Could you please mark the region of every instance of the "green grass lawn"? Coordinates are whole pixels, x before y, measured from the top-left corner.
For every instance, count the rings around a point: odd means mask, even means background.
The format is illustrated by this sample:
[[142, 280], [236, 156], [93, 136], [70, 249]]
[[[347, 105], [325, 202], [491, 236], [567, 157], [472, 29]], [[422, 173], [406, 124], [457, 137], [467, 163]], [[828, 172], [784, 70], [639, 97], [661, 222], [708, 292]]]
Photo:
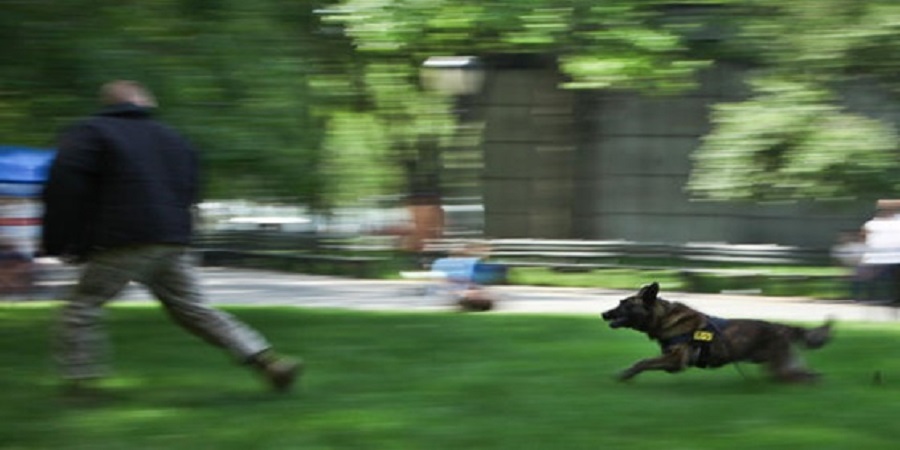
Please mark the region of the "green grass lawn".
[[735, 266], [726, 268], [737, 272], [733, 274], [727, 273], [695, 274], [689, 279], [676, 268], [660, 270], [612, 269], [599, 269], [583, 272], [560, 272], [545, 268], [512, 268], [509, 273], [509, 284], [563, 287], [589, 287], [615, 289], [628, 289], [644, 284], [649, 280], [655, 280], [668, 286], [673, 290], [692, 292], [715, 293], [731, 290], [750, 291], [769, 296], [796, 296], [823, 299], [847, 299], [850, 295], [848, 282], [844, 278], [846, 270], [838, 267]]
[[[232, 308], [231, 312], [259, 328], [284, 351], [304, 356], [309, 370], [298, 391], [284, 397], [268, 392], [251, 373], [231, 364], [224, 355], [176, 329], [155, 306], [121, 306], [110, 309], [108, 317], [116, 350], [116, 376], [107, 383], [112, 398], [94, 402], [74, 402], [60, 395], [49, 353], [52, 307], [19, 303], [0, 306], [0, 449], [647, 449], [854, 449], [897, 448], [900, 395], [900, 325], [840, 323], [832, 346], [806, 354], [807, 362], [826, 376], [817, 386], [781, 386], [764, 381], [755, 366], [741, 365], [746, 379], [736, 369], [694, 370], [681, 374], [647, 373], [624, 385], [613, 380], [613, 375], [637, 359], [657, 352], [655, 345], [636, 332], [609, 329], [595, 317], [443, 313], [374, 313], [282, 308]], [[881, 370], [883, 383], [873, 384], [873, 371]]]

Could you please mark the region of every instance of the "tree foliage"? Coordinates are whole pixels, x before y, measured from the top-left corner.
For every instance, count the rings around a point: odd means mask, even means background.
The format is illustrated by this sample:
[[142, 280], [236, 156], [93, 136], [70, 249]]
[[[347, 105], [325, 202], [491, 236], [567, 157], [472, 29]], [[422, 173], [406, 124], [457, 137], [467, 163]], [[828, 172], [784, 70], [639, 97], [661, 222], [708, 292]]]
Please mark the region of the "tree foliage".
[[877, 120], [844, 111], [832, 100], [828, 92], [814, 86], [769, 80], [758, 82], [754, 89], [755, 95], [746, 101], [730, 104], [720, 104], [714, 109], [713, 120], [717, 126], [694, 156], [693, 176], [689, 185], [693, 191], [714, 199], [767, 200], [802, 199], [838, 199], [853, 196], [875, 197], [897, 191], [897, 136], [889, 126]]
[[[764, 0], [756, 2], [737, 2], [735, 32], [724, 48], [755, 65], [750, 78], [751, 94], [744, 102], [717, 105], [712, 115], [713, 129], [697, 152], [689, 189], [699, 196], [722, 199], [830, 199], [900, 195], [900, 162], [896, 128], [900, 124], [896, 94], [900, 93], [900, 61], [895, 57], [900, 49], [900, 3], [890, 0], [800, 0], [788, 2]], [[869, 103], [855, 108], [852, 100], [861, 94], [873, 98]]]
[[705, 65], [706, 60], [690, 56], [681, 35], [694, 24], [675, 24], [664, 21], [667, 9], [679, 1], [639, 0], [343, 0], [332, 19], [343, 24], [359, 50], [392, 59], [401, 63], [419, 62], [431, 55], [486, 55], [508, 53], [548, 54], [557, 57], [564, 71], [572, 76], [571, 87], [586, 88], [639, 88], [671, 93], [692, 84], [693, 71]]
[[892, 195], [900, 192], [894, 180], [898, 169], [895, 123], [876, 111], [850, 111], [845, 104], [847, 86], [854, 81], [880, 85], [885, 106], [900, 87], [900, 64], [895, 56], [900, 48], [900, 3], [893, 0], [726, 0], [715, 1], [555, 0], [468, 1], [464, 0], [347, 0], [341, 3], [345, 15], [339, 17], [360, 50], [397, 59], [402, 64], [433, 54], [480, 54], [531, 52], [554, 55], [569, 78], [566, 88], [638, 89], [650, 93], [676, 93], [692, 86], [696, 69], [720, 61], [736, 62], [750, 68], [750, 94], [745, 101], [715, 107], [712, 116], [713, 130], [697, 154], [689, 188], [697, 196], [722, 199], [781, 199]]
[[420, 154], [423, 141], [453, 145], [453, 99], [421, 88], [418, 68], [428, 56], [442, 55], [544, 54], [554, 57], [573, 89], [634, 89], [657, 94], [677, 93], [694, 85], [696, 70], [718, 61], [736, 61], [751, 67], [750, 93], [745, 101], [714, 107], [713, 129], [696, 155], [690, 189], [699, 196], [748, 199], [832, 197], [897, 193], [894, 176], [898, 171], [895, 124], [876, 113], [846, 107], [846, 86], [853, 81], [878, 86], [882, 100], [900, 91], [900, 4], [894, 0], [379, 0], [154, 0], [109, 2], [98, 0], [5, 0], [0, 15], [0, 68], [0, 134], [2, 142], [51, 147], [55, 132], [67, 122], [91, 112], [95, 89], [110, 78], [132, 78], [146, 82], [160, 97], [162, 116], [184, 131], [204, 151], [208, 197], [279, 196], [325, 206], [371, 193], [396, 192], [402, 185], [401, 163]]
[[351, 100], [348, 90], [318, 89], [324, 76], [333, 85], [344, 85], [352, 49], [345, 39], [320, 39], [312, 4], [279, 0], [238, 1], [232, 0], [159, 0], [116, 2], [77, 0], [62, 2], [36, 0], [4, 2], [0, 23], [0, 37], [5, 42], [0, 79], [0, 124], [4, 142], [52, 147], [56, 131], [70, 121], [93, 112], [97, 87], [115, 77], [145, 81], [160, 99], [160, 114], [192, 139], [205, 157], [207, 196], [280, 196], [317, 203], [326, 184], [321, 171], [323, 143], [328, 115]]

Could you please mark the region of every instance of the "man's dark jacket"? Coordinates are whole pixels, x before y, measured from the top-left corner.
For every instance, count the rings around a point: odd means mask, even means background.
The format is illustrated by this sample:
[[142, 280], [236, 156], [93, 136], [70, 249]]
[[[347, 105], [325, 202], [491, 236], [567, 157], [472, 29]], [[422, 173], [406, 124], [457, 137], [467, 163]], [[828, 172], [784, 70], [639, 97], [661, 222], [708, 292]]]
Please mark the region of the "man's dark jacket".
[[43, 196], [45, 211], [43, 219], [43, 252], [48, 255], [85, 256], [93, 250], [140, 244], [189, 244], [192, 230], [192, 208], [197, 199], [198, 187], [198, 163], [196, 154], [187, 141], [174, 131], [150, 117], [150, 110], [129, 104], [110, 107], [68, 129], [61, 135], [57, 155], [52, 165]]

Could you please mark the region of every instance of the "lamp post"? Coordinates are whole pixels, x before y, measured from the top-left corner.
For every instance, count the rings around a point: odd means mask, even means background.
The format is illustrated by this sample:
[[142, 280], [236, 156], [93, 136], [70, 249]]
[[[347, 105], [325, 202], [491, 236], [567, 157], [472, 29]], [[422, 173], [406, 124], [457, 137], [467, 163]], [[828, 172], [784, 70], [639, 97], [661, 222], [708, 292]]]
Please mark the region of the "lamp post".
[[[429, 147], [429, 152], [420, 155], [420, 160], [432, 169], [430, 180], [434, 183], [439, 184], [442, 194], [449, 194], [455, 197], [476, 197], [475, 202], [480, 203], [480, 175], [483, 164], [477, 141], [480, 128], [472, 123], [475, 116], [475, 100], [481, 92], [485, 77], [484, 66], [478, 58], [473, 56], [433, 56], [423, 61], [419, 74], [422, 88], [448, 96], [453, 102], [454, 123], [453, 150], [440, 155], [436, 139]], [[444, 236], [444, 215], [443, 204], [447, 202], [448, 198], [440, 198], [438, 207], [431, 207], [430, 212], [426, 212], [421, 209], [413, 213], [430, 217], [424, 221], [433, 224], [440, 224], [435, 232], [428, 233], [431, 238]]]
[[422, 65], [421, 78], [423, 86], [427, 89], [441, 92], [448, 95], [459, 96], [475, 95], [480, 92], [484, 81], [484, 72], [483, 67], [479, 59], [473, 56], [437, 56], [426, 59]]

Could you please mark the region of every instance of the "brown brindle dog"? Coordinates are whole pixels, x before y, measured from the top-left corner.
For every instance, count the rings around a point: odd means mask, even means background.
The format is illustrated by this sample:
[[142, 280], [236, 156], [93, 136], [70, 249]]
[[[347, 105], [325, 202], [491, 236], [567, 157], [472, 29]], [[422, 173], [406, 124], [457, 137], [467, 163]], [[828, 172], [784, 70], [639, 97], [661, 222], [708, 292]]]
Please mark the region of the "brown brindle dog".
[[646, 370], [663, 370], [672, 373], [681, 371], [689, 367], [714, 368], [730, 363], [745, 361], [764, 364], [775, 380], [786, 382], [803, 382], [814, 381], [819, 375], [806, 369], [792, 344], [798, 343], [810, 349], [822, 347], [830, 340], [832, 323], [828, 322], [821, 326], [810, 329], [758, 320], [734, 319], [726, 320], [706, 315], [683, 304], [658, 298], [659, 285], [655, 282], [641, 288], [637, 294], [621, 300], [617, 307], [605, 312], [600, 316], [613, 328], [625, 327], [641, 331], [660, 344], [662, 356], [641, 360], [619, 374], [620, 381], [628, 380]]

